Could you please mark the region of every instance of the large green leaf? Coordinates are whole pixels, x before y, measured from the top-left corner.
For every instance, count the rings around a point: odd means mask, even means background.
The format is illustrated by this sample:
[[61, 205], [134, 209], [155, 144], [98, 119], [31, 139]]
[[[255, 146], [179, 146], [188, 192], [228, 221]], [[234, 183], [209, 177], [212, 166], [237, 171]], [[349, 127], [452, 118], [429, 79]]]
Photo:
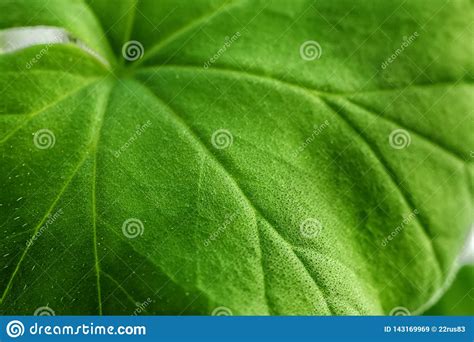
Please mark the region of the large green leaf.
[[[122, 1], [7, 0], [0, 3], [0, 28], [51, 26], [65, 29], [82, 44], [36, 45], [0, 55], [0, 132], [1, 176], [0, 212], [3, 237], [0, 247], [0, 312], [4, 314], [30, 314], [47, 306], [58, 314], [388, 314], [402, 308], [418, 314], [447, 280], [472, 220], [473, 85], [472, 2], [468, 0], [444, 1], [335, 1], [276, 0]], [[121, 55], [132, 40], [144, 47], [144, 56]], [[85, 50], [83, 44], [108, 60], [110, 68]]]

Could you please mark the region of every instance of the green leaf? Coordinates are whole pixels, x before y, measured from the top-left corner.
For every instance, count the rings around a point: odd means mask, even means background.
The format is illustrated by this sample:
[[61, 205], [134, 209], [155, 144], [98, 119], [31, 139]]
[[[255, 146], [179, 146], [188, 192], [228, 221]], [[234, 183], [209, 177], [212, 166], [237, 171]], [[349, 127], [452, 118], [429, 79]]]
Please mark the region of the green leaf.
[[[474, 147], [472, 100], [473, 90], [472, 2], [466, 0], [446, 1], [309, 1], [205, 0], [193, 1], [17, 0], [0, 3], [0, 27], [8, 37], [8, 28], [47, 26], [63, 28], [74, 38], [70, 44], [35, 45], [0, 55], [0, 134], [1, 176], [0, 314], [31, 314], [46, 307], [58, 314], [175, 314], [318, 315], [387, 314], [400, 307], [417, 314], [446, 281], [473, 219], [472, 154]], [[86, 49], [92, 50], [110, 62], [108, 68]]]
[[461, 268], [457, 274], [453, 282], [438, 302], [423, 314], [427, 315], [455, 315], [459, 316], [464, 315], [474, 315], [474, 265], [466, 265]]

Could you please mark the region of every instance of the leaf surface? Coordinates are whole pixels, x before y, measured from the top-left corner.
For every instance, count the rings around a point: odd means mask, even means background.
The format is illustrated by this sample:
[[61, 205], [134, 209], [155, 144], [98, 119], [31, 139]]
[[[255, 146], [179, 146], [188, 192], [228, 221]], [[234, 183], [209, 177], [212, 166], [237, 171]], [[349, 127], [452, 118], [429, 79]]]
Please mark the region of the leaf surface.
[[425, 315], [442, 315], [465, 316], [474, 314], [474, 290], [473, 286], [474, 282], [474, 265], [464, 265], [458, 272], [453, 282], [438, 302], [428, 310], [425, 313]]
[[[109, 61], [110, 69], [73, 44], [33, 46], [0, 56], [0, 142], [2, 190], [0, 194], [1, 228], [5, 237], [0, 244], [0, 312], [4, 314], [32, 314], [36, 308], [48, 306], [58, 314], [132, 314], [138, 309], [147, 314], [209, 314], [222, 306], [234, 314], [319, 315], [386, 314], [400, 305], [417, 314], [445, 282], [472, 222], [473, 79], [472, 8], [471, 1], [360, 1], [317, 2], [311, 1], [156, 1], [31, 1], [1, 2], [0, 27], [47, 26], [62, 27]], [[144, 47], [143, 57], [133, 62], [123, 59], [122, 46], [133, 39]], [[314, 39], [323, 49], [319, 59], [308, 61], [300, 56], [301, 45]], [[415, 31], [420, 35], [385, 69], [380, 66]], [[394, 148], [389, 136], [401, 129], [411, 143], [403, 148]], [[36, 137], [46, 129], [53, 146], [38, 148]], [[132, 221], [141, 234], [131, 237], [125, 228]], [[25, 66], [40, 54], [30, 69]]]

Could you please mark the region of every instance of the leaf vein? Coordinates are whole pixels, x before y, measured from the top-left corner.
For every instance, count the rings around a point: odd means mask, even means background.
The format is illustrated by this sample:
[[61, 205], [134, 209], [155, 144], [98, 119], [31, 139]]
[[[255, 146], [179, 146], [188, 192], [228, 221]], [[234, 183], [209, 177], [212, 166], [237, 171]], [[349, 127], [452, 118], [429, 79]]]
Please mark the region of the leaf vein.
[[[213, 73], [213, 72], [237, 76], [251, 78], [272, 83], [279, 85], [301, 90], [314, 96], [321, 98], [325, 96], [331, 97], [335, 96], [350, 100], [346, 98], [352, 95], [367, 93], [363, 91], [360, 91], [347, 93], [327, 92], [305, 86], [305, 85], [295, 83], [274, 77], [274, 76], [265, 75], [247, 71], [213, 67], [212, 69], [205, 69], [192, 65], [164, 65], [166, 66], [141, 68], [142, 71], [167, 68], [174, 69], [185, 69], [196, 70], [203, 72]], [[452, 156], [465, 164], [465, 159], [458, 153], [439, 142], [435, 141], [415, 130], [400, 123], [372, 112], [371, 114], [382, 120], [388, 121], [406, 129], [427, 141], [428, 142], [442, 151]], [[406, 89], [417, 88], [421, 88], [443, 86], [452, 86], [465, 84], [472, 85], [472, 82], [460, 82], [459, 80], [455, 82], [436, 83], [423, 85], [415, 85], [399, 88], [395, 88], [388, 90], [380, 90], [383, 91], [402, 91]]]
[[215, 17], [222, 13], [227, 9], [234, 6], [242, 0], [234, 0], [223, 5], [215, 10], [196, 19], [192, 21], [188, 24], [184, 26], [180, 29], [176, 31], [166, 38], [160, 42], [156, 44], [149, 49], [149, 53], [140, 61], [135, 64], [136, 68], [137, 67], [147, 60], [152, 57], [156, 54], [162, 49], [171, 44], [183, 35], [191, 31], [195, 28], [204, 23], [209, 22], [211, 18]]
[[[215, 161], [220, 167], [245, 199], [254, 212], [260, 216], [261, 216], [276, 233], [279, 237], [289, 245], [293, 254], [302, 265], [305, 270], [308, 274], [310, 278], [319, 289], [320, 287], [315, 278], [311, 276], [305, 265], [293, 248], [293, 245], [288, 240], [284, 238], [271, 222], [267, 218], [263, 213], [262, 209], [258, 206], [244, 190], [231, 173], [227, 169], [224, 165], [221, 160], [216, 157], [209, 149], [203, 141], [203, 140], [182, 117], [162, 99], [144, 84], [139, 83], [146, 91], [171, 113], [173, 118], [182, 126], [185, 127], [190, 135], [199, 147], [209, 155], [211, 159]], [[330, 312], [333, 312], [324, 296], [323, 297]], [[257, 222], [257, 229], [259, 229]]]
[[5, 136], [0, 142], [2, 144], [9, 140], [14, 134], [24, 126], [30, 122], [33, 118], [49, 109], [53, 108], [60, 103], [66, 100], [72, 96], [87, 88], [91, 85], [97, 82], [95, 78], [94, 81], [85, 83], [64, 95], [40, 109], [31, 113], [25, 114], [26, 118], [23, 122], [7, 134]]
[[[373, 147], [362, 132], [348, 119], [330, 102], [326, 99], [322, 98], [325, 104], [334, 112], [350, 127], [352, 131], [364, 141], [365, 145], [369, 148], [373, 155], [378, 161], [384, 173], [388, 176], [403, 200], [410, 210], [413, 211], [416, 207], [410, 197], [401, 185], [392, 169], [381, 154]], [[435, 260], [441, 275], [444, 273], [438, 252], [434, 246], [428, 225], [421, 222], [420, 218], [417, 214], [414, 218], [420, 227], [430, 246]]]

